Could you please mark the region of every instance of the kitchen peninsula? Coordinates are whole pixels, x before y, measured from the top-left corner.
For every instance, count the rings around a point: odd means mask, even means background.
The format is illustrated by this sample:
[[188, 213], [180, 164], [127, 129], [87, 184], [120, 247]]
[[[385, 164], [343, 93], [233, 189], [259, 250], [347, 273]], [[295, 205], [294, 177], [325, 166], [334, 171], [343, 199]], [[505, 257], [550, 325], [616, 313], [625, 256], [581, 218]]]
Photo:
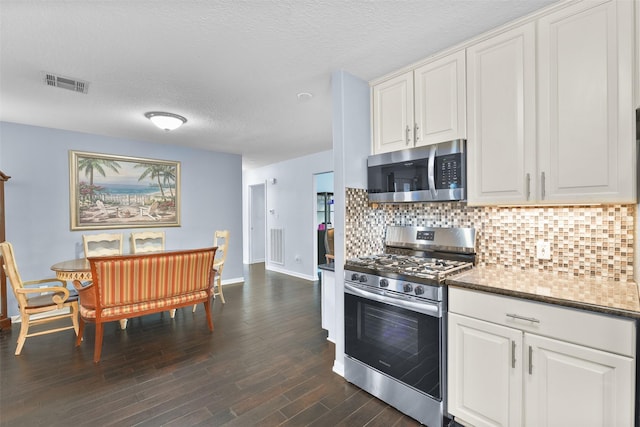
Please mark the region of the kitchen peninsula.
[[[572, 425], [636, 425], [637, 326], [640, 319], [640, 301], [636, 282], [621, 283], [599, 278], [579, 278], [495, 267], [478, 267], [448, 280], [449, 302], [448, 321], [449, 412], [463, 425], [546, 425], [551, 420]], [[492, 381], [478, 381], [482, 377]]]

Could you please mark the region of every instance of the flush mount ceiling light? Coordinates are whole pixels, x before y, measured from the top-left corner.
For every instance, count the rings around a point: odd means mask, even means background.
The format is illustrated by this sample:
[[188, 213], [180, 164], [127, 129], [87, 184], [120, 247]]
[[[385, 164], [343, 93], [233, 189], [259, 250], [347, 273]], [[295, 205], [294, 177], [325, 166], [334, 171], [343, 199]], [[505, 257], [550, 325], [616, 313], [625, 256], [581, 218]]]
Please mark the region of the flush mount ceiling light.
[[297, 97], [299, 101], [305, 101], [310, 100], [313, 96], [313, 94], [309, 92], [301, 92], [297, 94]]
[[168, 131], [176, 129], [182, 125], [187, 122], [187, 119], [179, 115], [171, 113], [165, 112], [148, 112], [144, 114], [151, 122], [159, 128]]

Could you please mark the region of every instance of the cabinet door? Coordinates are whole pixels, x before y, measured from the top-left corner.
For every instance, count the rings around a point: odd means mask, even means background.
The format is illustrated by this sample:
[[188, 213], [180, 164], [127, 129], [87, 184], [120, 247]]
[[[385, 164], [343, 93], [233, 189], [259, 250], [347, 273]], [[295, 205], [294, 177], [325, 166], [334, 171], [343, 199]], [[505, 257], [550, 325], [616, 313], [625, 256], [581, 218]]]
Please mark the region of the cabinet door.
[[457, 139], [466, 139], [466, 93], [465, 70], [465, 54], [463, 50], [424, 65], [414, 71], [415, 94], [414, 98], [415, 112], [415, 146], [421, 146]]
[[539, 84], [539, 176], [542, 201], [570, 203], [608, 202], [635, 203], [635, 147], [632, 74], [633, 64], [633, 1], [611, 1], [599, 4], [593, 1], [578, 3], [539, 19], [539, 53], [538, 62]]
[[522, 204], [536, 200], [535, 178], [536, 174], [535, 59], [535, 24], [532, 23], [506, 32], [467, 48], [468, 108], [468, 204], [515, 203]]
[[413, 84], [413, 73], [409, 72], [373, 86], [372, 91], [372, 112], [374, 153], [378, 154], [413, 147], [414, 112], [413, 95], [414, 91]]
[[449, 413], [475, 426], [505, 426], [513, 427], [522, 425], [522, 363], [520, 355], [522, 354], [522, 332], [517, 330], [470, 318], [449, 313], [448, 356], [448, 409]]
[[589, 348], [525, 333], [525, 347], [531, 356], [531, 366], [525, 370], [525, 424], [529, 426], [579, 426], [584, 427], [619, 426], [633, 426], [635, 374], [633, 359]]

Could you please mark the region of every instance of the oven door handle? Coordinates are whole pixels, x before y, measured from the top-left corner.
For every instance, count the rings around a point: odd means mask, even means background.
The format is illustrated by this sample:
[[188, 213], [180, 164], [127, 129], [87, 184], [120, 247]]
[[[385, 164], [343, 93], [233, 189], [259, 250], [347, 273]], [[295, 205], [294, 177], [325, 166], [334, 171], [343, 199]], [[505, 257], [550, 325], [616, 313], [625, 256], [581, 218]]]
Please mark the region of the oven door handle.
[[383, 303], [417, 312], [434, 317], [442, 317], [442, 311], [439, 303], [425, 301], [417, 302], [410, 300], [396, 297], [392, 297], [385, 293], [385, 291], [376, 289], [374, 290], [365, 290], [352, 284], [345, 282], [344, 284], [345, 292], [353, 295]]

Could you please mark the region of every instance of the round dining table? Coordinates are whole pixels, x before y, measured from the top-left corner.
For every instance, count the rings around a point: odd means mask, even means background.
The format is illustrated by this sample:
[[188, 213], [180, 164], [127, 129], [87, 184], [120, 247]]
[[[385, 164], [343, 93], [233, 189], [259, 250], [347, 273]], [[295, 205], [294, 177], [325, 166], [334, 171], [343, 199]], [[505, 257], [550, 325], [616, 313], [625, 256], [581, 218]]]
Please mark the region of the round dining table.
[[90, 264], [86, 258], [80, 258], [71, 260], [59, 262], [51, 266], [51, 270], [55, 272], [57, 279], [68, 281], [78, 280], [82, 281], [91, 280], [92, 278]]

